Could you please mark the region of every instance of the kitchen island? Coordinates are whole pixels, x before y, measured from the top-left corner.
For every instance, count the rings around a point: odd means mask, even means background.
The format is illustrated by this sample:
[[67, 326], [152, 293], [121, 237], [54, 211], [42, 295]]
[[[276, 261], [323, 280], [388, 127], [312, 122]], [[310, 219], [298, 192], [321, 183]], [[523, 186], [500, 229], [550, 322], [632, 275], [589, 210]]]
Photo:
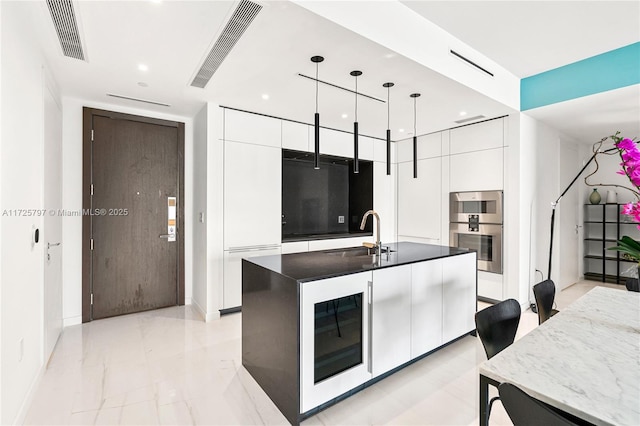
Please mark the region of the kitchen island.
[[423, 244], [401, 242], [388, 245], [386, 252], [379, 255], [364, 247], [251, 258], [242, 260], [242, 364], [291, 423], [296, 424], [326, 407], [339, 401], [474, 330], [474, 315], [477, 309], [477, 253], [463, 249]]

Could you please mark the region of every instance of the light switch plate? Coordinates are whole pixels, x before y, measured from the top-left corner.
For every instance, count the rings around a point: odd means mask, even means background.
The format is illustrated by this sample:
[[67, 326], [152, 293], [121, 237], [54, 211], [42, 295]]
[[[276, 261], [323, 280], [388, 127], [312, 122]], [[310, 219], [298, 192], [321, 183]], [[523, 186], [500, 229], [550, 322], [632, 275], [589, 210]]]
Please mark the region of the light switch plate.
[[343, 216], [338, 216], [338, 223], [343, 224], [345, 223], [345, 217]]

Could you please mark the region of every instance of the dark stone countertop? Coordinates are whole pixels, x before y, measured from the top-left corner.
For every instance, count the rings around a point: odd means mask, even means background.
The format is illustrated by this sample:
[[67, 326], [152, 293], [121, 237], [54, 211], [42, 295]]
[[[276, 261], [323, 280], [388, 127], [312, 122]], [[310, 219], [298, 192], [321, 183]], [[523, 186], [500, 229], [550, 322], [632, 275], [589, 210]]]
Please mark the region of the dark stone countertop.
[[365, 254], [367, 248], [361, 247], [307, 252], [279, 255], [252, 257], [245, 260], [300, 282], [305, 282], [396, 266], [431, 260], [469, 253], [470, 250], [444, 246], [406, 242], [399, 242], [382, 245], [391, 249], [389, 256], [383, 253], [378, 261], [377, 256]]

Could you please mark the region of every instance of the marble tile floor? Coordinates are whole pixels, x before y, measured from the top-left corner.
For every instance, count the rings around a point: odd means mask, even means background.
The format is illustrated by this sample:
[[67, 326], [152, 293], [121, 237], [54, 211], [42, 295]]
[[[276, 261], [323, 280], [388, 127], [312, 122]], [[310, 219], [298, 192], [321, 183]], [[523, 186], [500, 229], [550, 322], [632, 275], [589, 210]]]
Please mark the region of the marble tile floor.
[[[25, 424], [34, 425], [70, 424], [75, 425], [145, 425], [149, 424], [178, 425], [237, 425], [288, 424], [286, 420], [241, 364], [241, 314], [231, 314], [209, 323], [203, 322], [189, 305], [95, 321], [91, 323], [65, 328], [40, 382], [25, 419]], [[486, 359], [481, 343], [477, 338], [467, 336], [443, 349], [304, 421], [303, 425], [478, 425], [478, 365]], [[556, 296], [557, 308], [561, 309], [600, 283], [584, 281], [567, 288]], [[527, 309], [522, 316], [517, 339], [537, 326], [537, 315]], [[490, 425], [511, 425], [509, 418], [498, 401], [492, 411]], [[623, 286], [606, 285], [623, 290]], [[480, 303], [479, 310], [488, 305]]]

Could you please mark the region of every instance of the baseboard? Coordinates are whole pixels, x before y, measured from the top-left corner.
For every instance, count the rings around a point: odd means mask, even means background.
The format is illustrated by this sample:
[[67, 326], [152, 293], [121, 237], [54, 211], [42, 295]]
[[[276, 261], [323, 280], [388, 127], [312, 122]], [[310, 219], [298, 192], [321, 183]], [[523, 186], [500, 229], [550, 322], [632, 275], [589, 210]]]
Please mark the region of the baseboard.
[[217, 311], [216, 311], [212, 313], [209, 313], [206, 315], [205, 322], [209, 322], [220, 319], [220, 313]]
[[75, 325], [82, 324], [82, 316], [73, 316], [75, 317], [64, 318], [63, 321], [63, 328]]
[[38, 388], [45, 371], [46, 371], [46, 363], [40, 366], [38, 373], [31, 384], [27, 393], [19, 409], [15, 419], [12, 424], [16, 425], [20, 425], [24, 424], [28, 410], [33, 402], [36, 391]]
[[188, 297], [189, 298], [185, 298], [185, 305], [192, 305], [193, 301], [192, 298]]

